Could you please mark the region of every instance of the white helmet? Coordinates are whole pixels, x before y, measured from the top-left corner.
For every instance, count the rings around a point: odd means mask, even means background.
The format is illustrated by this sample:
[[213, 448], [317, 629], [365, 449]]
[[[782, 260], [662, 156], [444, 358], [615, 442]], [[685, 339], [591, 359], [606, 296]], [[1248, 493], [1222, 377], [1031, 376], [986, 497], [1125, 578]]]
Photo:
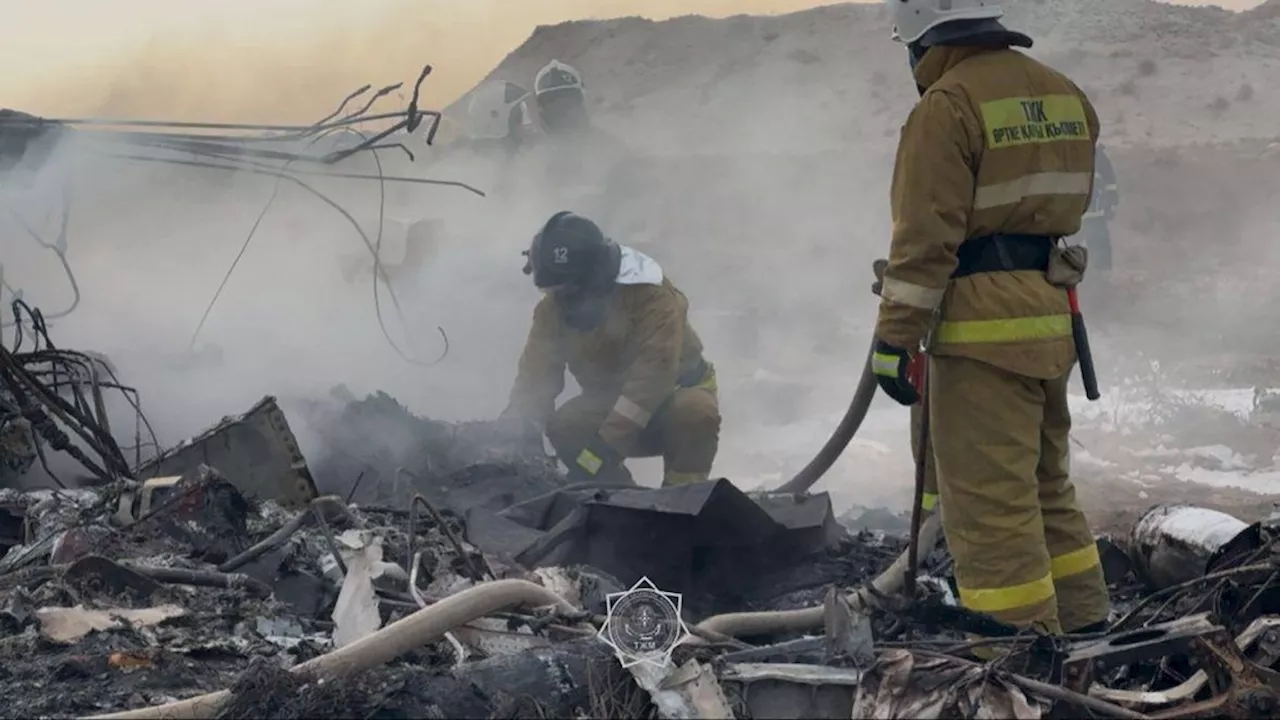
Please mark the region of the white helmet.
[[1004, 13], [994, 0], [885, 0], [892, 10], [894, 22], [893, 39], [906, 44], [914, 43], [929, 31], [942, 24], [957, 20], [1000, 19]]
[[551, 91], [569, 89], [584, 91], [584, 86], [580, 75], [576, 69], [569, 65], [553, 59], [536, 74], [534, 93], [538, 96]]
[[[467, 135], [474, 139], [502, 139], [509, 136], [513, 122], [521, 125], [530, 124], [529, 116], [526, 111], [525, 100], [529, 94], [524, 88], [509, 82], [496, 80], [479, 85], [472, 94], [467, 107]], [[519, 114], [513, 118], [513, 113]]]

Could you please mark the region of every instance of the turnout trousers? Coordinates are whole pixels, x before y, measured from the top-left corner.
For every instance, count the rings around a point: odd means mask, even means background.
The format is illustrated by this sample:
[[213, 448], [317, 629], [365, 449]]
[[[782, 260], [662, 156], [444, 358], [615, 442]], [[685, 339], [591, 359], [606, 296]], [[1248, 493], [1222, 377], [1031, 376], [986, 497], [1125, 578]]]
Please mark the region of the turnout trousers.
[[[716, 390], [712, 387], [678, 388], [660, 408], [643, 430], [627, 457], [664, 457], [663, 488], [708, 480], [717, 453], [721, 418]], [[616, 403], [616, 396], [603, 397], [584, 393], [565, 402], [553, 413], [546, 426], [546, 433], [559, 458], [573, 458], [594, 437]], [[630, 472], [620, 465], [617, 477], [601, 479], [619, 482], [631, 482]]]
[[1036, 626], [1047, 633], [1071, 632], [1107, 619], [1109, 599], [1094, 538], [1080, 508], [1069, 475], [1070, 414], [1067, 403], [1067, 374], [1049, 381], [1022, 376], [970, 358], [951, 356], [931, 357], [929, 384], [931, 432], [936, 465], [939, 508], [946, 541], [956, 564], [955, 572], [961, 604], [1020, 628]]

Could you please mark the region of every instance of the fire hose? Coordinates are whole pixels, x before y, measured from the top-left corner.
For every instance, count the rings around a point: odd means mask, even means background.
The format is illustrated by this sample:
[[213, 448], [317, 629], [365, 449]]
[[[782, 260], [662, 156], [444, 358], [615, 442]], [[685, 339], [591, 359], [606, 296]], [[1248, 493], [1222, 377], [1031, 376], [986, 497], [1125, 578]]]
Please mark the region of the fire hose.
[[869, 348], [855, 394], [842, 419], [824, 445], [809, 463], [791, 479], [778, 488], [777, 492], [794, 493], [802, 493], [808, 491], [830, 468], [843, 452], [858, 430], [864, 420], [878, 388], [871, 366], [871, 351]]
[[[338, 677], [365, 671], [386, 663], [407, 652], [442, 638], [449, 631], [495, 612], [517, 606], [535, 607], [553, 605], [560, 611], [573, 614], [577, 609], [546, 588], [524, 580], [505, 579], [478, 585], [441, 600], [351, 644], [293, 667], [290, 672], [322, 679]], [[205, 720], [215, 716], [221, 703], [232, 695], [228, 689], [188, 699], [140, 709], [92, 716], [89, 720]]]
[[[807, 492], [831, 467], [840, 456], [857, 432], [865, 418], [878, 388], [871, 366], [871, 352], [869, 348], [855, 393], [843, 417], [829, 438], [813, 459], [792, 478], [778, 488], [776, 492], [793, 493]], [[1096, 402], [1100, 397], [1096, 372], [1084, 322], [1078, 302], [1076, 287], [1067, 290], [1071, 319], [1072, 335], [1077, 351], [1082, 380], [1088, 400]], [[873, 293], [879, 296], [888, 260], [878, 259], [872, 263], [876, 281], [872, 287]]]
[[[831, 467], [840, 456], [857, 432], [865, 418], [878, 388], [871, 364], [873, 341], [868, 350], [855, 393], [843, 417], [830, 437], [812, 460], [791, 479], [778, 488], [777, 492], [792, 493], [807, 492]], [[879, 295], [887, 260], [879, 259], [873, 263], [873, 270], [876, 280], [872, 287], [873, 294]]]
[[[699, 623], [696, 629], [733, 637], [761, 635], [793, 631], [800, 632], [822, 627], [824, 619], [824, 607], [820, 605], [797, 610], [731, 613], [714, 616]], [[872, 581], [871, 589], [859, 588], [846, 595], [846, 601], [854, 612], [862, 612], [870, 608], [874, 602], [871, 596], [899, 594], [904, 588], [909, 566], [909, 551], [904, 551], [891, 566]], [[935, 513], [924, 520], [920, 527], [918, 537], [919, 547], [932, 549], [938, 540], [941, 530], [939, 516]]]

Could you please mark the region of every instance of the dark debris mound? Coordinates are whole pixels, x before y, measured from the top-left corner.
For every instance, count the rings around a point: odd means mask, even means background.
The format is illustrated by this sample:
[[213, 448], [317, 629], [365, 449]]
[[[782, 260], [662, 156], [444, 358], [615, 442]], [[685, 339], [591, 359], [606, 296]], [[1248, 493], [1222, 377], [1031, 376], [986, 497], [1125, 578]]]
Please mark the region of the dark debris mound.
[[841, 541], [838, 546], [818, 552], [793, 566], [767, 568], [755, 577], [743, 597], [737, 600], [751, 610], [792, 610], [821, 604], [828, 588], [834, 586], [849, 588], [860, 586], [885, 570], [906, 547], [905, 540], [891, 536], [879, 538], [869, 533], [862, 533]]
[[[358, 400], [341, 393], [326, 401], [301, 401], [291, 411], [319, 442], [308, 463], [322, 493], [351, 494], [354, 502], [362, 505], [405, 504], [415, 491], [460, 511], [467, 505], [487, 501], [468, 489], [477, 484], [502, 487], [489, 494], [501, 494], [507, 505], [557, 489], [565, 482], [547, 456], [515, 441], [501, 421], [443, 422], [417, 416], [388, 394], [379, 392]], [[461, 490], [461, 497], [449, 497], [451, 490]]]
[[219, 709], [215, 717], [221, 720], [246, 720], [262, 718], [285, 720], [312, 718], [366, 718], [376, 715], [387, 693], [387, 683], [372, 673], [359, 673], [345, 678], [317, 681], [305, 675], [290, 673], [272, 659], [259, 657], [253, 660], [231, 688], [232, 695]]
[[182, 697], [220, 690], [230, 682], [239, 664], [238, 658], [167, 651], [142, 632], [121, 631], [94, 633], [69, 646], [43, 641], [35, 632], [0, 638], [0, 672], [4, 701], [0, 704], [4, 717], [72, 717], [147, 706]]

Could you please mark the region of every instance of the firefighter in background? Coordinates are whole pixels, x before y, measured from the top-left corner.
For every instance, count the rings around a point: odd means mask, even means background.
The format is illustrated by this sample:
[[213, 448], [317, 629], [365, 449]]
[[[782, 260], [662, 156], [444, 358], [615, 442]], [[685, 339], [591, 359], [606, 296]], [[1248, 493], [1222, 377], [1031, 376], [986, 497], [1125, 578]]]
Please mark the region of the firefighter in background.
[[1083, 217], [1080, 236], [1089, 251], [1089, 264], [1092, 269], [1107, 272], [1113, 269], [1112, 244], [1109, 223], [1113, 220], [1119, 201], [1117, 182], [1113, 167], [1101, 143], [1098, 143], [1095, 158], [1094, 183], [1089, 207]]
[[558, 60], [552, 60], [537, 72], [534, 84], [534, 103], [542, 132], [536, 156], [545, 185], [555, 196], [559, 206], [570, 206], [620, 232], [640, 233], [649, 218], [638, 218], [635, 198], [653, 194], [649, 188], [636, 187], [634, 178], [627, 171], [634, 160], [625, 142], [593, 123], [587, 107], [586, 87], [577, 69]]
[[587, 134], [593, 129], [586, 106], [585, 86], [578, 71], [568, 64], [553, 59], [537, 73], [534, 84], [535, 102], [542, 126], [550, 136], [561, 137]]
[[[551, 217], [533, 239], [524, 271], [546, 295], [537, 305], [504, 418], [521, 418], [545, 433], [574, 480], [632, 484], [625, 457], [664, 457], [664, 487], [708, 480], [716, 454], [721, 420], [714, 367], [703, 357], [703, 345], [688, 320], [688, 302], [653, 259], [605, 237], [595, 222], [570, 212], [560, 212]], [[554, 403], [565, 387], [566, 368], [582, 388], [582, 394], [556, 408]]]
[[894, 12], [895, 38], [904, 44], [921, 98], [902, 128], [891, 189], [892, 241], [884, 277], [872, 364], [883, 391], [905, 406], [920, 402], [909, 371], [919, 353], [928, 351], [928, 405], [941, 517], [962, 604], [1015, 626], [1053, 633], [1089, 631], [1105, 625], [1110, 603], [1095, 542], [1069, 478], [1067, 382], [1076, 359], [1067, 289], [1078, 283], [1083, 269], [1058, 241], [1077, 232], [1089, 202], [1099, 121], [1090, 101], [1071, 80], [1014, 48], [1030, 48], [1032, 40], [1001, 25], [1002, 10], [988, 0], [889, 0]]

